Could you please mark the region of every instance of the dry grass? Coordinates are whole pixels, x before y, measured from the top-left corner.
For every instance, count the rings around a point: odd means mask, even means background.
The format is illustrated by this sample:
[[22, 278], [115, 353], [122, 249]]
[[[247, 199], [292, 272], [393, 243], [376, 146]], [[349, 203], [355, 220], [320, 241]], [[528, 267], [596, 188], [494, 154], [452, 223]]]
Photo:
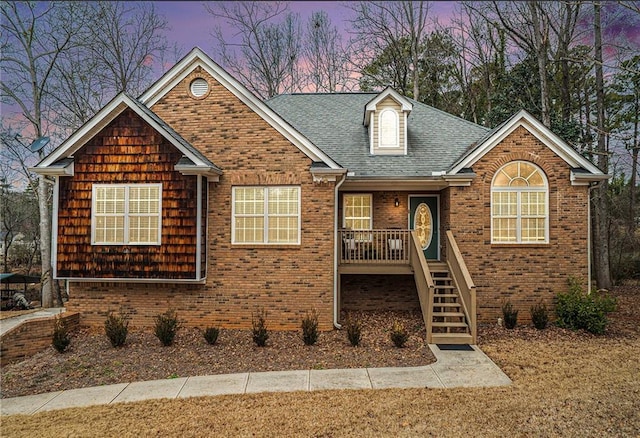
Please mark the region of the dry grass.
[[556, 330], [553, 336], [528, 329], [512, 332], [502, 331], [483, 338], [482, 348], [514, 380], [510, 387], [442, 390], [426, 389], [358, 391], [343, 390], [306, 393], [266, 394], [212, 397], [181, 400], [161, 400], [49, 412], [30, 416], [11, 416], [2, 418], [2, 435], [14, 437], [79, 436], [121, 437], [134, 436], [311, 436], [322, 437], [345, 436], [490, 436], [640, 436], [640, 329], [638, 325], [640, 310], [640, 288], [632, 288], [621, 295], [620, 327], [604, 338]]

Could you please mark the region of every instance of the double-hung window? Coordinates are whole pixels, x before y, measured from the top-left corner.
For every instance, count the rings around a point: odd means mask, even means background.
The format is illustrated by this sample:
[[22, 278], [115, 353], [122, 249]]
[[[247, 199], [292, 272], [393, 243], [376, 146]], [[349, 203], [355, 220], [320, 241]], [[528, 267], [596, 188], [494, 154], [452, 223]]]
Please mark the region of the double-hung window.
[[161, 218], [162, 184], [111, 184], [107, 185], [95, 184], [92, 189], [92, 244], [97, 245], [125, 244], [132, 245], [159, 245], [161, 241]]
[[516, 161], [507, 164], [497, 171], [492, 183], [491, 195], [492, 229], [492, 243], [548, 243], [548, 188], [546, 179], [541, 169], [531, 163], [523, 161]]
[[234, 187], [232, 191], [233, 195], [233, 201], [232, 242], [238, 244], [300, 244], [300, 187], [294, 186], [272, 186], [270, 187]]
[[[344, 194], [343, 199], [343, 227], [352, 230], [372, 230], [372, 194]], [[354, 237], [359, 240], [369, 240], [371, 233], [354, 233]]]

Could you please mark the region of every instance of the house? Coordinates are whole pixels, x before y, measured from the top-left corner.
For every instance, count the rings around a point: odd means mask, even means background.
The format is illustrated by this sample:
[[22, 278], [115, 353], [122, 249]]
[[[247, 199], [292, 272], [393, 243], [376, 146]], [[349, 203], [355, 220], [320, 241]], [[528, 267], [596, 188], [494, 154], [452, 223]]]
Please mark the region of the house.
[[422, 308], [429, 342], [475, 343], [477, 321], [496, 322], [503, 303], [510, 300], [526, 319], [530, 305], [540, 302], [550, 304], [556, 293], [565, 289], [568, 276], [589, 279], [589, 188], [607, 176], [524, 110], [491, 131], [400, 95], [390, 87], [378, 93], [292, 94], [261, 101], [196, 47], [137, 99], [121, 93], [33, 169], [54, 180], [53, 259], [55, 278], [68, 280], [69, 310], [81, 312], [83, 324], [101, 326], [108, 310], [129, 312], [134, 326], [152, 326], [154, 316], [172, 307], [189, 326], [250, 327], [253, 312], [263, 307], [268, 313], [269, 328], [298, 330], [302, 315], [316, 308], [322, 330], [340, 326], [342, 310]]

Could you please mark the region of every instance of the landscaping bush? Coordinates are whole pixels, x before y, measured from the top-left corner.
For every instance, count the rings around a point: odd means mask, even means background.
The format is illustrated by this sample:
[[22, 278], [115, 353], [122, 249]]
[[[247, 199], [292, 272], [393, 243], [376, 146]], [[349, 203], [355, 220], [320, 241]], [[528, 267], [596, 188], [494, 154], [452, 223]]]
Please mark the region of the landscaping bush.
[[546, 307], [543, 303], [539, 303], [539, 304], [532, 306], [530, 310], [531, 316], [532, 321], [535, 328], [539, 330], [542, 330], [546, 328], [548, 323], [548, 312]]
[[394, 320], [392, 329], [390, 335], [390, 337], [395, 346], [399, 348], [403, 348], [407, 341], [408, 341], [409, 335], [407, 331], [403, 325], [397, 321]]
[[167, 310], [165, 313], [157, 315], [155, 318], [155, 334], [156, 336], [164, 346], [170, 346], [172, 343], [181, 325], [180, 321], [178, 320], [177, 313], [173, 310]]
[[354, 348], [359, 345], [361, 341], [361, 335], [362, 327], [360, 322], [357, 318], [353, 318], [351, 315], [347, 315], [345, 322], [345, 327], [347, 332], [347, 336], [350, 343]]
[[68, 329], [66, 325], [60, 316], [56, 316], [54, 324], [54, 328], [52, 340], [52, 344], [59, 353], [63, 353], [70, 344], [70, 339]]
[[508, 329], [514, 329], [517, 323], [518, 310], [514, 309], [512, 304], [508, 301], [502, 305], [502, 311], [505, 327]]
[[264, 347], [269, 337], [269, 334], [266, 325], [266, 318], [267, 314], [265, 310], [261, 309], [254, 314], [252, 314], [252, 330], [253, 340], [256, 345], [260, 347]]
[[593, 291], [589, 294], [584, 293], [579, 281], [574, 278], [569, 278], [569, 291], [566, 293], [559, 293], [557, 296], [557, 304], [556, 308], [557, 324], [561, 327], [567, 328], [575, 330], [582, 329], [594, 334], [603, 334], [608, 323], [607, 314], [615, 310], [617, 304], [615, 298], [598, 291]]
[[106, 337], [108, 337], [113, 347], [118, 347], [125, 344], [128, 333], [128, 323], [129, 325], [128, 317], [121, 311], [119, 315], [114, 315], [110, 310], [104, 324]]
[[318, 324], [318, 316], [315, 309], [306, 314], [306, 315], [302, 320], [302, 335], [304, 344], [309, 346], [314, 345], [317, 341], [319, 337]]
[[203, 333], [204, 338], [209, 345], [214, 345], [217, 341], [220, 332], [219, 328], [213, 327], [207, 327]]

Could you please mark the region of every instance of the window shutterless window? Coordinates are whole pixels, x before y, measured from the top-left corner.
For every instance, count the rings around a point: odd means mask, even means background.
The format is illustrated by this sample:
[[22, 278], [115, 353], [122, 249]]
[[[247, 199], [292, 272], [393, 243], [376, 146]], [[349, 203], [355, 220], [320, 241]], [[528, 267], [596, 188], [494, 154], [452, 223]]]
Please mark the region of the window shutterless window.
[[541, 169], [531, 163], [523, 161], [516, 161], [507, 164], [498, 170], [493, 180], [491, 192], [492, 238], [492, 243], [548, 243], [548, 187], [546, 178]]
[[294, 186], [274, 186], [270, 187], [232, 187], [232, 214], [233, 218], [232, 225], [232, 243], [243, 244], [300, 244], [300, 187]]
[[372, 194], [344, 194], [343, 201], [343, 227], [348, 229], [357, 230], [372, 230]]
[[379, 148], [394, 148], [399, 146], [399, 120], [397, 112], [395, 110], [387, 108], [380, 113], [379, 122]]
[[97, 245], [127, 244], [132, 245], [159, 245], [161, 241], [161, 224], [162, 184], [112, 184], [106, 185], [94, 184], [92, 190], [92, 244]]

